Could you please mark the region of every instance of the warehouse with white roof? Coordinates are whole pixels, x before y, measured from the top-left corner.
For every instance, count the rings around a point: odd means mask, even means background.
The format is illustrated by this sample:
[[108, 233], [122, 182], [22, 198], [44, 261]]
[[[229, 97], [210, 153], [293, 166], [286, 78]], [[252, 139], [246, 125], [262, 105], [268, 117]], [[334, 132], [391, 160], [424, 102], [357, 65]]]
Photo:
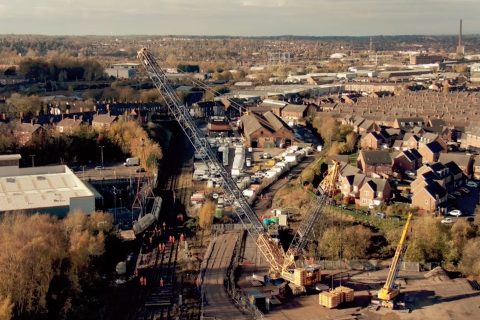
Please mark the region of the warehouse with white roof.
[[22, 157], [18, 154], [11, 155], [0, 155], [0, 212], [4, 212], [21, 210], [31, 213], [39, 212], [44, 213], [49, 213], [61, 216], [65, 215], [71, 211], [80, 210], [86, 213], [90, 213], [95, 211], [95, 195], [67, 166], [63, 165], [36, 167], [20, 168], [19, 161]]

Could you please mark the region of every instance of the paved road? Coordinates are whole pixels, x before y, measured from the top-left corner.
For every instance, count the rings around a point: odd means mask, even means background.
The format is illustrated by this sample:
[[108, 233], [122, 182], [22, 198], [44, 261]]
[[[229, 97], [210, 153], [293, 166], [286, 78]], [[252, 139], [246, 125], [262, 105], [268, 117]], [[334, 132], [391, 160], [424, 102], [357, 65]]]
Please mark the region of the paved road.
[[224, 283], [227, 270], [233, 257], [235, 247], [240, 235], [238, 232], [231, 232], [219, 236], [215, 239], [210, 256], [207, 263], [207, 268], [204, 276], [205, 296], [205, 300], [204, 317], [213, 317], [217, 320], [234, 320], [239, 319], [243, 320], [248, 318], [234, 306], [224, 287]]

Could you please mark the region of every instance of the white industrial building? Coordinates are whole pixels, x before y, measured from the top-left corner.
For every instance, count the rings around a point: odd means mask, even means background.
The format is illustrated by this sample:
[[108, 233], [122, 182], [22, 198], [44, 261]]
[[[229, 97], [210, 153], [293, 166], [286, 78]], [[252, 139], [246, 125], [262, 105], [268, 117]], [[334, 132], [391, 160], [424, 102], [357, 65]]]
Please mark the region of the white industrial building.
[[20, 168], [19, 161], [22, 157], [18, 154], [11, 155], [0, 155], [0, 212], [21, 210], [31, 213], [38, 212], [45, 213], [49, 213], [61, 216], [65, 215], [71, 211], [80, 210], [86, 213], [90, 213], [95, 211], [95, 195], [67, 166], [63, 165], [36, 167]]

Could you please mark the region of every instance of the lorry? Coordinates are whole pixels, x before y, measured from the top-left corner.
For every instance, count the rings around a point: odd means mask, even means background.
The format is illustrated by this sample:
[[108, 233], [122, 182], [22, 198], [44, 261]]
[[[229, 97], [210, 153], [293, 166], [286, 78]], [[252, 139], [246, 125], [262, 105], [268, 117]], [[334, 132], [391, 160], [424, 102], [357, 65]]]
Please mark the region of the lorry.
[[124, 166], [138, 166], [140, 162], [139, 159], [140, 158], [135, 157], [133, 158], [127, 158], [125, 164], [124, 162]]

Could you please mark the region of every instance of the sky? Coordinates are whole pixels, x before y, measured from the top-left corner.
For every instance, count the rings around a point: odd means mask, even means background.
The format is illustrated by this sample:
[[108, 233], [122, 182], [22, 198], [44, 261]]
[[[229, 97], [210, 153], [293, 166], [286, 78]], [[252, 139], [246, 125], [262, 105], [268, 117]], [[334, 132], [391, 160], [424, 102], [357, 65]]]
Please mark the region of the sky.
[[129, 35], [133, 34], [164, 35], [221, 35], [244, 36], [296, 35], [317, 36], [347, 35], [356, 36], [366, 35], [425, 34], [458, 34], [459, 19], [463, 18], [464, 34], [480, 34], [480, 0], [0, 0], [0, 34], [92, 35]]

